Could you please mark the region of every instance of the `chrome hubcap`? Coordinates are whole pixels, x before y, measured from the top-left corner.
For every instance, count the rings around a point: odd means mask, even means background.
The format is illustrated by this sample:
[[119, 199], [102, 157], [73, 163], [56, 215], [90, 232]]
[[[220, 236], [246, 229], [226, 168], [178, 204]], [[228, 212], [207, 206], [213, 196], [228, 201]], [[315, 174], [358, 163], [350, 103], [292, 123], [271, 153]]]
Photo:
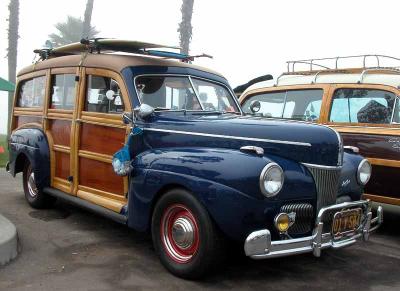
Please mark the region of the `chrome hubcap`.
[[36, 186], [35, 179], [33, 171], [32, 171], [29, 176], [28, 179], [28, 183], [27, 183], [29, 195], [34, 198], [35, 197], [37, 196], [38, 192], [38, 190]]
[[174, 241], [180, 248], [185, 249], [189, 248], [193, 243], [194, 239], [194, 233], [193, 226], [190, 220], [185, 217], [179, 217], [174, 223], [172, 227], [172, 237]]
[[166, 209], [161, 219], [161, 224], [160, 233], [164, 249], [169, 257], [176, 262], [183, 264], [192, 260], [192, 259], [199, 249], [200, 243], [198, 224], [193, 214], [186, 206], [179, 204], [175, 204]]

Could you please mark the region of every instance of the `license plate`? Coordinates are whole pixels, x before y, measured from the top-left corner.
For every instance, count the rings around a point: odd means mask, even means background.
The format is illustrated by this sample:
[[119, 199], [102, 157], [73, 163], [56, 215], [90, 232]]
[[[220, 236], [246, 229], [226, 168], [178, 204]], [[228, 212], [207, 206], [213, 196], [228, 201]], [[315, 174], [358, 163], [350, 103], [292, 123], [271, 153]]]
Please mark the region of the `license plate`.
[[337, 212], [334, 216], [332, 227], [332, 233], [334, 237], [334, 239], [338, 239], [349, 234], [354, 232], [360, 225], [362, 209], [358, 208], [357, 209], [353, 209], [341, 211], [342, 212]]

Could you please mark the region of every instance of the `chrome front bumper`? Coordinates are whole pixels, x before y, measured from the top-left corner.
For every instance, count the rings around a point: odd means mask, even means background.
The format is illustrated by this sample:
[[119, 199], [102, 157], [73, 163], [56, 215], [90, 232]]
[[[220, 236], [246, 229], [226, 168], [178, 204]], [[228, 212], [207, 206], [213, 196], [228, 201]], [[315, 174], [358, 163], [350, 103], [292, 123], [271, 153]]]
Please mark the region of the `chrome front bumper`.
[[[361, 238], [366, 242], [369, 238], [369, 234], [378, 228], [383, 221], [383, 210], [381, 206], [378, 207], [376, 217], [372, 219], [371, 205], [371, 201], [358, 201], [354, 202], [346, 202], [323, 208], [319, 212], [316, 221], [315, 227], [312, 235], [307, 237], [275, 241], [271, 241], [271, 234], [268, 229], [264, 229], [253, 232], [248, 236], [245, 242], [244, 247], [246, 255], [254, 259], [263, 259], [304, 253], [313, 252], [314, 256], [319, 257], [322, 249], [331, 248], [341, 248], [355, 243], [357, 239]], [[324, 232], [324, 216], [329, 212], [346, 210], [352, 208], [362, 208], [361, 224], [353, 233], [338, 240], [335, 240], [330, 232]]]

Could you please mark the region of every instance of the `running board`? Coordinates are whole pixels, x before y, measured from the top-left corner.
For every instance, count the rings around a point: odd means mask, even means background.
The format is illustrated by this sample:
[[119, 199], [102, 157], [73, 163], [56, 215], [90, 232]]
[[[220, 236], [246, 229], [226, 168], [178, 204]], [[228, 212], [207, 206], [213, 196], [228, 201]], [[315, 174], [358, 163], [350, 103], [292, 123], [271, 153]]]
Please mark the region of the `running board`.
[[43, 189], [43, 192], [49, 195], [63, 200], [100, 215], [122, 224], [127, 224], [128, 217], [105, 208], [92, 203], [77, 197], [76, 196], [72, 196], [54, 188], [47, 187]]

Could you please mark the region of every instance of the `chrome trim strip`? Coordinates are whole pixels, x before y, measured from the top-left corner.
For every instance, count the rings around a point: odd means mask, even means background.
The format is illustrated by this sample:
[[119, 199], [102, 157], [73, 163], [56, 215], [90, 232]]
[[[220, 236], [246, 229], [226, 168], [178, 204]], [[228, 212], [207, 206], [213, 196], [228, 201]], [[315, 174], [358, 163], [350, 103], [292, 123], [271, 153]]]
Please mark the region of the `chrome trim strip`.
[[254, 138], [248, 137], [234, 136], [226, 135], [212, 134], [197, 132], [182, 131], [165, 129], [157, 128], [143, 128], [143, 130], [148, 131], [163, 132], [168, 133], [172, 133], [188, 135], [200, 136], [209, 137], [219, 138], [230, 139], [247, 141], [262, 142], [271, 143], [284, 144], [288, 144], [302, 146], [306, 146], [311, 147], [311, 143], [307, 143], [291, 141], [274, 140], [268, 139]]
[[328, 166], [315, 164], [303, 163], [301, 164], [307, 167], [329, 170], [337, 170], [342, 168], [342, 166]]

